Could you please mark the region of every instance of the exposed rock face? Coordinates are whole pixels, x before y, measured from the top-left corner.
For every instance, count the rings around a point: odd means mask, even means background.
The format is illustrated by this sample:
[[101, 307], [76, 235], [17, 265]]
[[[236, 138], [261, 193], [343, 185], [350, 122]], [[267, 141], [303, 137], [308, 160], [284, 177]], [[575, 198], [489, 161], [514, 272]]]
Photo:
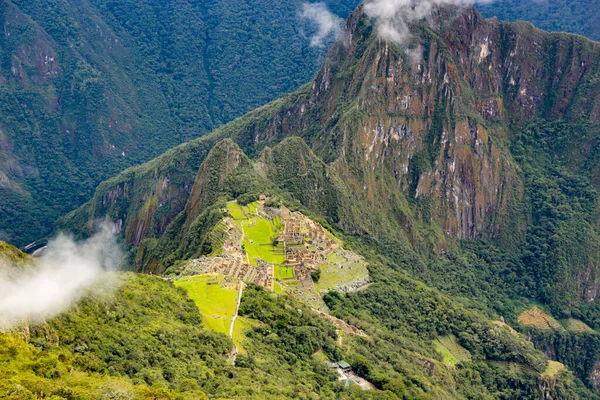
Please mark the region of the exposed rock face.
[[[188, 218], [199, 213], [205, 190], [193, 181], [208, 146], [221, 137], [231, 137], [250, 155], [289, 136], [301, 136], [318, 158], [304, 157], [301, 145], [295, 155], [299, 175], [303, 176], [302, 165], [324, 162], [321, 173], [310, 177], [311, 186], [294, 193], [306, 205], [335, 220], [347, 230], [375, 235], [392, 232], [411, 242], [417, 241], [414, 224], [433, 223], [439, 225], [447, 238], [494, 237], [500, 232], [507, 217], [506, 209], [523, 195], [523, 178], [508, 148], [511, 135], [533, 118], [600, 121], [600, 81], [595, 78], [600, 62], [600, 45], [578, 36], [545, 33], [526, 23], [504, 23], [483, 19], [474, 8], [437, 10], [428, 22], [412, 26], [413, 38], [401, 45], [385, 42], [377, 37], [373, 23], [359, 8], [347, 21], [347, 35], [332, 48], [324, 65], [312, 84], [283, 100], [259, 110], [204, 139], [184, 146], [153, 164], [154, 174], [144, 172], [145, 183], [140, 184], [140, 170], [134, 170], [119, 184], [124, 185], [121, 191], [104, 187], [93, 201], [98, 204], [100, 193], [123, 193], [125, 208], [95, 206], [94, 216], [115, 215], [124, 220], [127, 241], [135, 246], [144, 237], [158, 236], [183, 208], [192, 190]], [[168, 162], [180, 153], [195, 160], [177, 171]], [[135, 202], [126, 198], [126, 185], [137, 185]], [[320, 197], [330, 199], [333, 204], [322, 208]], [[355, 209], [348, 205], [354, 201], [369, 208]], [[166, 204], [171, 204], [169, 213], [157, 213]], [[276, 170], [270, 169], [268, 177], [278, 179]], [[191, 153], [193, 147], [201, 147], [202, 151], [195, 155]], [[238, 161], [235, 157], [228, 159], [233, 168]]]
[[591, 377], [590, 377], [596, 389], [600, 389], [600, 361], [597, 361], [594, 366], [593, 370], [592, 371]]

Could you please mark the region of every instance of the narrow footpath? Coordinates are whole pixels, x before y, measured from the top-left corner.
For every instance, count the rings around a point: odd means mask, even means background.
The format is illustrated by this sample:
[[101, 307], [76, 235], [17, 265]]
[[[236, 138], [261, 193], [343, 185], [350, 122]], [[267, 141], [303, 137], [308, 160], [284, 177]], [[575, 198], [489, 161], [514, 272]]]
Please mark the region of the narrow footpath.
[[[237, 302], [234, 316], [233, 317], [230, 326], [229, 336], [233, 341], [233, 335], [234, 327], [236, 320], [238, 316], [239, 307], [241, 302], [242, 294], [245, 287], [245, 282], [240, 282], [239, 286]], [[235, 365], [235, 361], [237, 357], [237, 347], [234, 343], [232, 349], [230, 358], [233, 366]]]

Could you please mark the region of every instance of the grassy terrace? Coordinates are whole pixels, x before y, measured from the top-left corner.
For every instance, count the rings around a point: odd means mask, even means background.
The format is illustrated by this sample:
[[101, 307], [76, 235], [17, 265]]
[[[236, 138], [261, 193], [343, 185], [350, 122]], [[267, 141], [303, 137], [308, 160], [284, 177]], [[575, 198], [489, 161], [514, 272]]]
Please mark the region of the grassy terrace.
[[256, 259], [260, 258], [267, 262], [275, 264], [282, 264], [285, 260], [282, 246], [274, 247], [273, 242], [283, 228], [279, 216], [271, 221], [267, 219], [259, 217], [256, 212], [259, 202], [252, 203], [245, 206], [240, 206], [237, 202], [233, 201], [226, 204], [228, 211], [234, 220], [237, 226], [243, 231], [244, 235], [242, 243], [248, 255], [248, 258], [251, 265], [256, 265]]
[[[328, 255], [327, 261], [320, 266], [321, 274], [319, 281], [316, 285], [317, 291], [333, 289], [337, 286], [349, 283], [356, 280], [368, 276], [367, 264], [362, 259], [357, 259], [349, 264], [343, 257], [343, 250], [340, 249], [335, 251]], [[342, 265], [342, 268], [341, 268], [337, 265]]]
[[197, 305], [203, 317], [206, 327], [214, 331], [223, 333], [228, 335], [231, 322], [236, 309], [237, 293], [237, 287], [223, 289], [220, 283], [212, 284], [208, 284], [211, 282], [218, 282], [222, 276], [211, 274], [190, 277], [175, 281], [175, 285], [181, 287], [187, 291], [190, 297]]
[[294, 279], [294, 271], [293, 267], [277, 266], [275, 266], [274, 271], [274, 275], [275, 279], [279, 280]]
[[443, 362], [448, 365], [455, 365], [463, 361], [471, 361], [471, 356], [470, 352], [459, 344], [458, 343], [456, 337], [452, 335], [440, 337], [434, 341], [434, 345], [437, 351], [441, 353], [443, 357]]

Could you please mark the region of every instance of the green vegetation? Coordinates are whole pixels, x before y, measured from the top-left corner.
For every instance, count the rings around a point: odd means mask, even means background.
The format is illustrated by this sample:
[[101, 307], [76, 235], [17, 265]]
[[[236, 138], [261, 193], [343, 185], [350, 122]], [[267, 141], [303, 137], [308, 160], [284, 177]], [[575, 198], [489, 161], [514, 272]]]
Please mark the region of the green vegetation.
[[573, 0], [566, 2], [524, 0], [504, 0], [487, 4], [480, 4], [476, 7], [487, 17], [495, 16], [499, 19], [506, 21], [525, 20], [531, 22], [538, 27], [545, 30], [559, 32], [570, 32], [586, 36], [600, 42], [600, 30], [598, 26], [600, 19], [600, 14], [590, 10], [597, 10], [597, 3], [593, 0]]
[[239, 283], [230, 283], [230, 287], [226, 288], [222, 287], [223, 277], [218, 275], [202, 275], [200, 276], [188, 277], [175, 281], [175, 285], [186, 290], [189, 296], [196, 304], [202, 315], [204, 324], [210, 329], [214, 331], [229, 335], [231, 322], [236, 310], [239, 286]]
[[436, 349], [442, 354], [444, 363], [454, 366], [460, 362], [464, 362], [471, 361], [471, 356], [468, 351], [458, 344], [456, 337], [453, 335], [447, 335], [449, 336], [440, 337], [434, 340], [434, 344]]
[[206, 395], [187, 382], [182, 382], [181, 390], [170, 391], [163, 388], [149, 386], [145, 384], [133, 385], [130, 379], [100, 375], [94, 371], [82, 372], [77, 355], [63, 349], [48, 352], [26, 342], [19, 336], [0, 333], [0, 397], [13, 400], [40, 398], [67, 399], [72, 398], [89, 400], [98, 399], [125, 398], [138, 400], [149, 399], [205, 399]]
[[247, 354], [247, 352], [244, 347], [244, 341], [245, 343], [247, 333], [255, 327], [259, 326], [261, 325], [254, 320], [242, 317], [238, 317], [236, 320], [233, 331], [233, 336], [232, 340], [236, 347], [237, 347], [238, 353]]
[[[282, 246], [273, 246], [277, 237], [282, 229], [281, 222], [279, 218], [271, 220], [258, 216], [256, 209], [259, 203], [251, 203], [242, 207], [236, 201], [227, 203], [227, 208], [235, 223], [243, 232], [243, 248], [247, 253], [250, 264], [254, 266], [258, 257], [259, 258], [269, 263], [280, 264], [284, 263], [285, 257]], [[289, 268], [284, 268], [275, 272], [276, 278], [280, 275], [281, 279], [290, 275]], [[243, 214], [245, 219], [239, 218]]]
[[[259, 0], [248, 4], [238, 1], [212, 0], [204, 2], [166, 0], [162, 1], [33, 0], [8, 2], [0, 6], [0, 24], [12, 27], [0, 40], [1, 112], [0, 142], [2, 146], [0, 176], [2, 180], [0, 214], [0, 240], [8, 240], [21, 246], [51, 233], [56, 219], [87, 201], [99, 183], [125, 168], [149, 160], [176, 145], [195, 138], [306, 83], [315, 73], [328, 47], [310, 47], [310, 38], [317, 27], [298, 17], [301, 4], [295, 1], [271, 3]], [[346, 18], [359, 2], [355, 0], [327, 0], [332, 12]]]
[[[71, 312], [40, 325], [29, 326], [30, 338], [25, 336], [30, 344], [23, 347], [23, 358], [10, 358], [11, 349], [2, 347], [8, 351], [10, 368], [0, 368], [4, 372], [13, 370], [11, 381], [34, 393], [45, 392], [48, 388], [63, 396], [71, 390], [86, 399], [101, 398], [93, 393], [131, 391], [139, 393], [132, 398], [158, 398], [163, 395], [167, 398], [173, 398], [181, 391], [190, 391], [186, 398], [204, 397], [199, 386], [207, 384], [205, 372], [226, 366], [223, 356], [231, 349], [231, 341], [224, 335], [203, 330], [201, 316], [193, 302], [186, 296], [184, 291], [161, 279], [142, 275], [125, 274], [120, 276], [121, 284], [115, 293], [104, 297], [87, 299], [78, 304]], [[29, 379], [33, 375], [47, 379]], [[32, 363], [39, 363], [39, 368], [32, 368]], [[80, 378], [81, 382], [76, 384], [72, 381]], [[195, 384], [189, 385], [189, 379], [194, 380]], [[85, 376], [94, 376], [90, 381]]]

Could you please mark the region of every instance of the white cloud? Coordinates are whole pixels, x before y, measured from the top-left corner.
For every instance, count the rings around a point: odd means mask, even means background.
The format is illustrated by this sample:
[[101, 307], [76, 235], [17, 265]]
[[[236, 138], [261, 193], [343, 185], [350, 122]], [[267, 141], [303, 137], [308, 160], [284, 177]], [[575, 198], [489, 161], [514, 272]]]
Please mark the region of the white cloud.
[[364, 11], [366, 15], [375, 19], [377, 23], [378, 34], [384, 39], [393, 42], [400, 43], [404, 41], [410, 36], [408, 24], [418, 20], [429, 15], [435, 6], [446, 5], [458, 5], [480, 3], [488, 3], [494, 0], [366, 0], [364, 6]]
[[300, 15], [303, 19], [311, 20], [315, 24], [317, 31], [311, 39], [311, 46], [320, 47], [324, 45], [324, 41], [328, 38], [336, 38], [341, 31], [343, 23], [343, 19], [330, 12], [324, 3], [303, 3]]
[[68, 310], [76, 302], [89, 293], [89, 289], [96, 284], [104, 282], [103, 289], [114, 288], [115, 283], [114, 276], [106, 272], [115, 270], [121, 262], [123, 255], [109, 228], [105, 227], [101, 232], [82, 243], [77, 243], [70, 237], [62, 235], [50, 242], [44, 253], [34, 264], [22, 268], [3, 262], [0, 266], [0, 328], [5, 329], [27, 320], [37, 322], [57, 315]]

